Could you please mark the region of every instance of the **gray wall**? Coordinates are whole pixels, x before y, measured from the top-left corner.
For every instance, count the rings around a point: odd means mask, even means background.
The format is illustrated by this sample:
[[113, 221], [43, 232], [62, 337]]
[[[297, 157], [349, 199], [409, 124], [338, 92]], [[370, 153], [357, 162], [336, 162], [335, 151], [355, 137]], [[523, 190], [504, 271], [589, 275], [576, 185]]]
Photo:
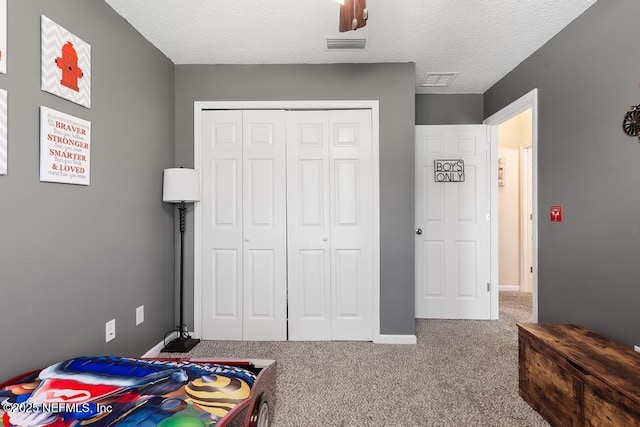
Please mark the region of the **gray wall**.
[[[621, 126], [626, 110], [640, 102], [639, 80], [640, 57], [631, 45], [636, 41], [640, 3], [636, 0], [612, 0], [598, 2], [554, 38], [484, 94], [484, 116], [489, 116], [533, 88], [539, 88], [539, 153], [538, 161], [539, 207], [539, 320], [543, 322], [569, 322], [581, 324], [629, 345], [640, 344], [640, 197], [640, 145], [637, 138], [626, 136]], [[549, 206], [561, 203], [564, 207], [564, 223], [549, 223]]]
[[415, 125], [445, 125], [468, 124], [480, 124], [483, 120], [483, 94], [417, 94], [415, 97]]
[[[173, 326], [173, 211], [161, 202], [163, 168], [173, 166], [173, 104], [174, 66], [102, 1], [70, 0], [8, 1], [8, 75], [0, 75], [0, 87], [9, 92], [8, 152], [8, 176], [0, 176], [0, 323], [2, 342], [0, 346], [0, 382], [20, 373], [80, 354], [109, 354], [139, 356], [161, 340], [165, 331]], [[91, 186], [39, 183], [39, 106], [45, 106], [91, 121]], [[40, 17], [42, 13], [86, 41], [92, 48], [92, 109], [87, 109], [40, 90]], [[105, 345], [105, 321], [116, 318], [116, 339]], [[135, 327], [135, 308], [144, 304], [146, 321]]]
[[[386, 334], [414, 334], [414, 240], [413, 236], [414, 216], [414, 165], [415, 73], [414, 64], [344, 64], [310, 65], [185, 65], [176, 67], [176, 108], [175, 112], [176, 138], [176, 165], [193, 166], [193, 101], [286, 100], [380, 100], [380, 187], [381, 221], [381, 333]], [[187, 231], [185, 247], [187, 264], [184, 282], [189, 284], [188, 306], [192, 306], [193, 269], [192, 265], [193, 233], [193, 229]], [[191, 308], [187, 319], [194, 318]], [[191, 215], [187, 223], [193, 224]]]

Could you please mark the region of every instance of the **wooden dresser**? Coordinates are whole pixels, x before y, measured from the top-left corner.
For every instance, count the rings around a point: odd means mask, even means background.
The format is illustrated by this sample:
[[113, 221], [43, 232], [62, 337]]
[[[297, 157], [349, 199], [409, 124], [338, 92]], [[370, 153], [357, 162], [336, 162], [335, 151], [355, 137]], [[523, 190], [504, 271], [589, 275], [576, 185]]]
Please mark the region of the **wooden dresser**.
[[580, 326], [561, 324], [518, 324], [519, 350], [519, 395], [554, 426], [613, 426], [617, 427], [640, 426], [640, 354], [631, 349]]

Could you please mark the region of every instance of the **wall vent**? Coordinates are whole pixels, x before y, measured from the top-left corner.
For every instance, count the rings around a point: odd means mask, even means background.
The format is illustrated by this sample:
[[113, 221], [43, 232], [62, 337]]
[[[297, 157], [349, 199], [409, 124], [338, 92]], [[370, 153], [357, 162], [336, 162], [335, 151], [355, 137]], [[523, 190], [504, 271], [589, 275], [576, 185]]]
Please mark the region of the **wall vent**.
[[325, 37], [325, 51], [353, 51], [368, 50], [369, 38], [345, 38], [329, 37]]
[[459, 73], [457, 72], [427, 72], [418, 86], [423, 87], [446, 87], [450, 86], [453, 81]]

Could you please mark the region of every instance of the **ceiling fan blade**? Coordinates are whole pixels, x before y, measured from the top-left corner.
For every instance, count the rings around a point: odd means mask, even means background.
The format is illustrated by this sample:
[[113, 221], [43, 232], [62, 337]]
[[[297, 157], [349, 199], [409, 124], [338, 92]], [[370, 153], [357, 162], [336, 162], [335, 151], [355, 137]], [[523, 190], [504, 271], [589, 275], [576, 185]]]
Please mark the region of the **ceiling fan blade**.
[[354, 30], [366, 26], [368, 12], [365, 15], [366, 5], [366, 0], [344, 0], [344, 3], [340, 5], [340, 12], [339, 31], [344, 32]]

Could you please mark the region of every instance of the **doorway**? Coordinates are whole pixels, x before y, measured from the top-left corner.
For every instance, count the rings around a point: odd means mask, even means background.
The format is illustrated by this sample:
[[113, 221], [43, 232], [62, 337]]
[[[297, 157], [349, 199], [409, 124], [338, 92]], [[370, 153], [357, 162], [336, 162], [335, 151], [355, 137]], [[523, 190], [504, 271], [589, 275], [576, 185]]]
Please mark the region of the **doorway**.
[[[492, 185], [491, 194], [492, 212], [499, 213], [492, 217], [491, 277], [492, 283], [499, 283], [503, 290], [520, 290], [532, 292], [532, 320], [537, 323], [538, 315], [537, 257], [538, 239], [537, 168], [537, 123], [538, 111], [537, 90], [536, 88], [483, 121], [489, 128], [494, 175], [491, 180], [499, 185]], [[512, 128], [523, 127], [519, 122], [531, 124], [520, 130], [520, 136], [511, 138], [512, 146], [501, 155], [500, 139], [509, 139]], [[492, 294], [492, 318], [498, 319], [499, 314], [499, 291]], [[513, 260], [504, 260], [502, 256], [515, 244], [503, 238], [505, 234], [517, 241]], [[501, 215], [514, 209], [518, 214], [503, 223]], [[517, 193], [516, 198], [512, 195], [507, 199], [508, 188]], [[516, 206], [510, 210], [507, 206]], [[508, 269], [516, 265], [517, 269]]]
[[499, 243], [499, 291], [513, 291], [532, 292], [530, 276], [532, 271], [531, 252], [531, 244], [532, 234], [530, 224], [532, 216], [531, 207], [531, 180], [530, 176], [531, 168], [531, 108], [499, 125], [498, 144]]

